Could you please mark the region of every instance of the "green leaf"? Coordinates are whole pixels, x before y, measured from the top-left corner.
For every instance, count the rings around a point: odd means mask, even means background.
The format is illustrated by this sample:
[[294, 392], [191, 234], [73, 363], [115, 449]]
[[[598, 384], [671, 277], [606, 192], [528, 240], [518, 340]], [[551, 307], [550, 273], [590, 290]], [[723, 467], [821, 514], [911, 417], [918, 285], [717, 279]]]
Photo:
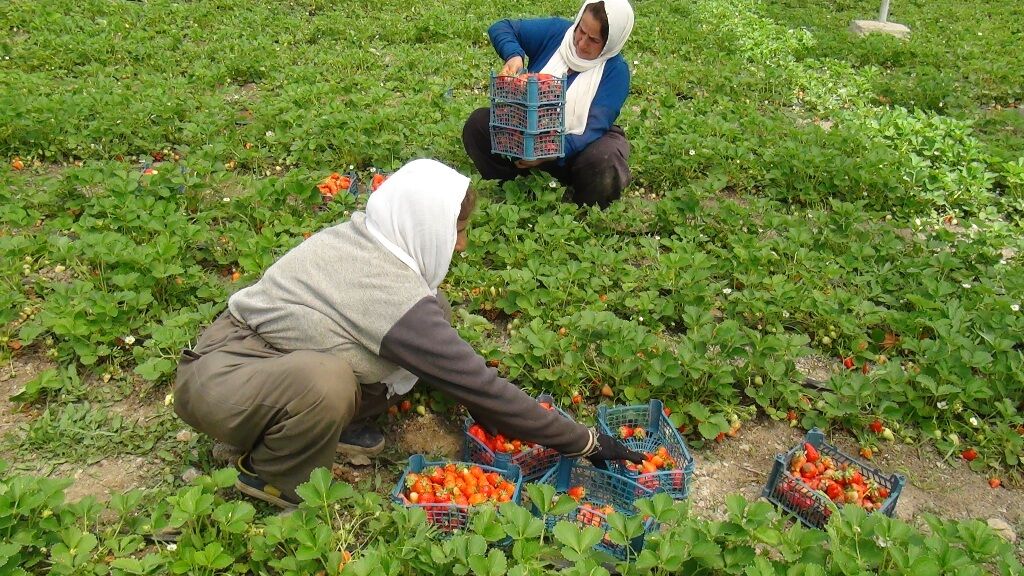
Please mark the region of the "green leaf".
[[486, 558], [482, 556], [472, 556], [469, 560], [469, 564], [474, 573], [479, 576], [503, 576], [507, 571], [507, 560], [503, 552], [497, 549], [491, 549]]
[[577, 556], [582, 557], [584, 552], [588, 550], [598, 543], [603, 536], [603, 531], [597, 527], [591, 526], [587, 526], [582, 529], [579, 525], [565, 521], [560, 521], [554, 527], [553, 534], [559, 542], [577, 554]]
[[742, 519], [747, 507], [747, 500], [740, 494], [734, 493], [728, 495], [726, 501], [726, 506], [731, 519], [735, 521]]

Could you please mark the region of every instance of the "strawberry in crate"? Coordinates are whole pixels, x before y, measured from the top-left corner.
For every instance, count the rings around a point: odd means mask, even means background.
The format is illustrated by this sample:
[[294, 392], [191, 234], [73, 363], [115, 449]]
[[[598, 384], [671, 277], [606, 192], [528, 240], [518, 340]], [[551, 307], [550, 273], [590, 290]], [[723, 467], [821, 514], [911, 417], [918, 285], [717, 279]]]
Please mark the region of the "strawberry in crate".
[[[616, 512], [615, 508], [610, 504], [586, 500], [586, 491], [585, 487], [580, 485], [570, 487], [567, 491], [567, 495], [579, 503], [575, 518], [577, 523], [584, 527], [589, 526], [601, 528], [606, 525], [608, 516]], [[602, 539], [602, 543], [606, 546], [614, 546], [609, 534], [606, 530]]]
[[485, 431], [479, 424], [473, 423], [467, 432], [472, 436], [477, 439], [485, 446], [495, 453], [504, 453], [513, 454], [531, 449], [537, 444], [517, 439], [510, 439], [499, 433], [492, 436]]
[[790, 459], [789, 473], [792, 478], [800, 481], [812, 490], [822, 492], [835, 504], [854, 504], [869, 511], [878, 510], [889, 496], [890, 490], [874, 481], [866, 478], [858, 468], [847, 463], [837, 465], [832, 457], [822, 455], [811, 443], [805, 443], [803, 450], [796, 451]]
[[662, 486], [661, 481], [666, 479], [667, 483], [666, 488], [682, 489], [685, 481], [685, 474], [683, 470], [669, 452], [665, 446], [659, 446], [652, 452], [643, 452], [645, 460], [641, 464], [625, 463], [626, 469], [637, 475], [637, 482], [644, 487], [655, 490]]
[[325, 202], [332, 200], [334, 196], [340, 192], [349, 190], [352, 182], [349, 176], [334, 172], [316, 186], [320, 192], [322, 197]]
[[[499, 433], [491, 435], [478, 423], [474, 423], [466, 430], [469, 434], [494, 453], [504, 453], [513, 455], [530, 450], [538, 446], [537, 444], [530, 442], [517, 439], [511, 439]], [[550, 411], [554, 410], [554, 406], [549, 402], [542, 401], [538, 403], [545, 409]]]
[[462, 528], [467, 520], [466, 511], [471, 507], [485, 503], [499, 504], [514, 501], [517, 486], [495, 471], [487, 471], [476, 465], [459, 465], [448, 463], [444, 465], [429, 466], [418, 473], [410, 472], [406, 474], [403, 488], [398, 497], [404, 505], [422, 507], [426, 513], [428, 521], [446, 531]]

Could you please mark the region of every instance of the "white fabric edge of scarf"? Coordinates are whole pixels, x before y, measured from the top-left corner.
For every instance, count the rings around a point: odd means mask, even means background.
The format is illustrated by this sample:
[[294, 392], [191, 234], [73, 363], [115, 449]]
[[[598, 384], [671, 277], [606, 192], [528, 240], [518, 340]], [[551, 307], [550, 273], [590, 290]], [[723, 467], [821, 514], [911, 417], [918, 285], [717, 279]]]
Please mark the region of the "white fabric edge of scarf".
[[[565, 134], [580, 135], [585, 131], [591, 105], [601, 82], [606, 61], [620, 52], [631, 32], [634, 20], [632, 8], [627, 0], [587, 0], [580, 9], [573, 23], [566, 32], [559, 47], [540, 71], [544, 73], [562, 77], [570, 68], [580, 73], [566, 92], [565, 115]], [[604, 1], [606, 13], [609, 17], [609, 37], [601, 54], [595, 60], [584, 60], [577, 55], [573, 40], [575, 29], [579, 24], [587, 6], [599, 1]], [[622, 20], [612, 16], [611, 11], [621, 12]]]
[[[422, 277], [422, 272], [416, 260], [401, 247], [390, 240], [373, 222], [368, 213], [365, 224], [372, 237], [414, 272]], [[419, 159], [411, 162], [402, 167], [419, 172], [436, 170], [445, 172], [445, 178], [459, 176], [455, 180], [459, 186], [465, 185], [458, 203], [460, 207], [469, 187], [470, 179], [444, 164], [431, 159]], [[404, 394], [411, 390], [418, 381], [418, 377], [407, 370], [400, 367], [380, 380], [388, 387], [387, 398]], [[430, 281], [424, 278], [431, 292], [436, 295], [438, 287], [430, 285]], [[391, 181], [391, 185], [397, 185], [403, 176]], [[375, 194], [380, 193], [388, 183], [387, 180]], [[447, 260], [446, 271], [450, 263], [450, 256]], [[392, 177], [399, 176], [397, 171]], [[454, 231], [457, 236], [457, 224]], [[454, 247], [455, 240], [451, 243]]]

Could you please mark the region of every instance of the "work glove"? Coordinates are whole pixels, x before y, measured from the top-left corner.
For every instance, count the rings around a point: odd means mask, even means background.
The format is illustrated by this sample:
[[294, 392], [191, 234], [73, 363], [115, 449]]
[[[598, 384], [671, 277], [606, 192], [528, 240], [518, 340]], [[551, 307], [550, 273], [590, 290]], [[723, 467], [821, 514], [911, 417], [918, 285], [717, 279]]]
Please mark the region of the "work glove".
[[607, 469], [607, 461], [612, 460], [625, 460], [637, 464], [641, 464], [645, 459], [643, 454], [630, 449], [617, 439], [600, 432], [597, 436], [597, 449], [587, 457], [594, 466], [601, 469]]

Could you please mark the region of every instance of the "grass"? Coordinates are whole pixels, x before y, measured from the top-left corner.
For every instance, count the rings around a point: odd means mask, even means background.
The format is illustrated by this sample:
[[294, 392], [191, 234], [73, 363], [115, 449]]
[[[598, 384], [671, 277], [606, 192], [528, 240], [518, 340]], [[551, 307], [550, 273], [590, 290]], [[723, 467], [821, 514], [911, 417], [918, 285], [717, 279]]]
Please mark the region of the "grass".
[[[983, 391], [997, 385], [1010, 395], [1022, 389], [1012, 338], [1021, 321], [1007, 312], [1024, 285], [1016, 260], [1000, 265], [1002, 248], [1020, 248], [1021, 185], [1006, 164], [1024, 155], [1021, 68], [1013, 61], [1018, 7], [1009, 2], [894, 4], [892, 19], [912, 26], [912, 41], [847, 35], [848, 20], [875, 15], [876, 2], [722, 2], [637, 2], [637, 26], [625, 54], [635, 75], [632, 93], [620, 119], [633, 144], [631, 196], [604, 214], [558, 204], [542, 176], [500, 188], [487, 183], [469, 257], [455, 262], [448, 284], [468, 313], [458, 327], [522, 385], [563, 395], [591, 391], [595, 377], [617, 383], [617, 402], [643, 401], [652, 394], [668, 396], [677, 408], [706, 404], [718, 417], [752, 403], [771, 415], [802, 404], [792, 354], [850, 355], [861, 341], [870, 343], [857, 360], [874, 362], [880, 353], [926, 369], [926, 376], [956, 390], [937, 393], [893, 367], [879, 374], [873, 395], [841, 378], [805, 423], [856, 426], [869, 414], [914, 420], [917, 434], [965, 429], [967, 414], [938, 412], [937, 401], [959, 401], [995, 428], [1020, 420], [1019, 407], [995, 405]], [[473, 174], [458, 136], [470, 110], [485, 105], [488, 72], [499, 65], [484, 32], [499, 17], [575, 13], [575, 2], [430, 3], [274, 2], [85, 0], [81, 2], [11, 0], [0, 10], [0, 157], [28, 160], [28, 171], [0, 170], [3, 336], [24, 341], [62, 366], [76, 366], [90, 386], [106, 372], [118, 388], [60, 390], [37, 402], [43, 414], [5, 439], [5, 452], [14, 458], [87, 462], [99, 455], [163, 453], [168, 471], [204, 461], [172, 439], [177, 423], [166, 407], [151, 423], [128, 422], [111, 411], [127, 390], [158, 406], [168, 389], [176, 355], [221, 308], [228, 293], [247, 283], [307, 232], [343, 219], [365, 200], [347, 200], [318, 211], [312, 185], [333, 170], [393, 169], [415, 156], [432, 156]], [[982, 354], [947, 366], [939, 356], [962, 349]], [[902, 350], [881, 350], [888, 330], [905, 336]], [[159, 175], [140, 183], [139, 170], [163, 155]], [[578, 351], [554, 336], [565, 326], [574, 329]], [[900, 408], [890, 398], [914, 388], [914, 405]], [[754, 375], [772, 383], [763, 396], [747, 387]], [[75, 281], [54, 282], [48, 275], [59, 263]], [[653, 370], [636, 354], [665, 355]], [[43, 310], [25, 322], [18, 317], [26, 304]], [[930, 335], [940, 342], [933, 350], [912, 345]], [[245, 273], [239, 285], [226, 279], [236, 269]], [[736, 335], [714, 328], [723, 318]], [[994, 455], [999, 471], [1015, 466]], [[672, 372], [682, 356], [686, 372]]]

